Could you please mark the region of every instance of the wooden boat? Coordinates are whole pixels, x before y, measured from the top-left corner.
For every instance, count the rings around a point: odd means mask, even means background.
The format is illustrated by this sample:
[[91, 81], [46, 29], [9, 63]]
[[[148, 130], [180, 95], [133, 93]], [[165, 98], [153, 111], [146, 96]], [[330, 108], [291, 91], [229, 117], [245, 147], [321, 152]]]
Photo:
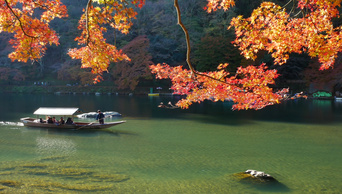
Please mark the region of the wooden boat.
[[65, 118], [70, 117], [75, 117], [75, 114], [80, 112], [78, 108], [58, 108], [42, 107], [38, 109], [32, 114], [37, 115], [37, 118], [26, 117], [20, 119], [24, 126], [31, 127], [53, 128], [58, 129], [100, 129], [107, 128], [120, 124], [125, 123], [125, 121], [107, 122], [103, 124], [99, 124], [98, 122], [75, 122], [72, 124], [46, 123], [41, 123], [39, 118], [41, 117], [39, 116], [61, 116]]
[[335, 101], [340, 102], [342, 102], [342, 97], [338, 97], [336, 96], [334, 97]]

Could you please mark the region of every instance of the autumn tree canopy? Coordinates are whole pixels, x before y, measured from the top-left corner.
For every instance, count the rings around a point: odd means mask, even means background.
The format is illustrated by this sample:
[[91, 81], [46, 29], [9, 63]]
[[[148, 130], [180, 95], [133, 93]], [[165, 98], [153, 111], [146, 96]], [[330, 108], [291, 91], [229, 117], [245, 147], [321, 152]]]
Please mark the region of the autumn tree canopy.
[[[283, 5], [278, 5], [272, 2], [262, 2], [259, 8], [255, 9], [249, 18], [238, 16], [232, 19], [230, 27], [235, 30], [236, 39], [234, 43], [240, 50], [242, 55], [248, 59], [255, 59], [258, 51], [267, 51], [272, 55], [275, 63], [281, 65], [286, 63], [290, 53], [306, 53], [313, 58], [317, 58], [321, 65], [320, 69], [332, 68], [338, 53], [341, 51], [342, 40], [341, 35], [341, 26], [333, 26], [332, 19], [339, 16], [338, 8], [342, 0], [289, 0]], [[173, 0], [176, 10], [178, 23], [183, 30], [186, 38], [187, 48], [186, 54], [188, 67], [171, 67], [165, 64], [152, 65], [151, 70], [160, 79], [168, 78], [172, 80], [173, 92], [188, 96], [176, 104], [185, 109], [194, 102], [200, 102], [204, 100], [231, 100], [235, 102], [234, 109], [259, 109], [269, 105], [275, 104], [283, 100], [287, 90], [274, 91], [271, 86], [279, 75], [276, 70], [269, 70], [263, 63], [259, 67], [251, 66], [238, 68], [237, 73], [231, 74], [227, 71], [228, 64], [214, 64], [218, 70], [207, 72], [200, 72], [195, 69], [190, 58], [191, 49], [188, 29], [182, 22], [182, 17], [177, 0]], [[95, 82], [100, 81], [102, 73], [108, 69], [110, 63], [115, 63], [123, 60], [130, 61], [129, 57], [121, 50], [116, 47], [115, 42], [108, 42], [105, 35], [111, 33], [114, 37], [116, 32], [128, 33], [137, 15], [135, 9], [141, 7], [145, 4], [145, 0], [89, 0], [84, 7], [84, 13], [80, 19], [78, 27], [80, 35], [74, 39], [80, 45], [76, 48], [70, 48], [68, 54], [71, 58], [81, 60], [82, 68], [90, 68], [93, 74], [97, 75]], [[0, 32], [13, 33], [13, 39], [9, 40], [15, 50], [9, 54], [9, 59], [25, 62], [29, 60], [36, 61], [44, 55], [48, 45], [59, 45], [57, 33], [50, 27], [49, 23], [56, 18], [68, 17], [66, 6], [58, 0], [0, 0]], [[226, 11], [235, 4], [234, 0], [206, 0], [207, 4], [204, 9], [209, 13], [220, 10]]]
[[[243, 18], [243, 16], [239, 16], [232, 19], [230, 28], [234, 28], [236, 36], [234, 44], [239, 47], [243, 56], [248, 59], [255, 59], [258, 52], [264, 50], [268, 51], [274, 59], [275, 63], [281, 65], [286, 63], [290, 53], [306, 53], [313, 58], [317, 58], [321, 64], [320, 70], [332, 68], [338, 53], [341, 52], [341, 26], [334, 27], [332, 21], [333, 17], [338, 17], [339, 13], [337, 8], [341, 2], [340, 0], [290, 0], [283, 7], [271, 2], [263, 2], [260, 7], [254, 10], [249, 18]], [[222, 69], [222, 65], [217, 64], [219, 68], [218, 71], [201, 73], [195, 70], [188, 54], [187, 59], [188, 65], [190, 70], [185, 70], [180, 67], [176, 70], [168, 65], [157, 65], [151, 67], [152, 71], [157, 74], [157, 78], [170, 78], [173, 83], [172, 89], [177, 93], [186, 94], [186, 98], [178, 102], [178, 105], [185, 108], [194, 102], [199, 102], [207, 99], [216, 101], [231, 100], [235, 102], [233, 109], [259, 109], [269, 105], [275, 104], [286, 98], [286, 89], [278, 91], [274, 91], [270, 86], [278, 75], [275, 70], [268, 70], [263, 64], [258, 68], [250, 66], [246, 68], [239, 68], [234, 76], [230, 76], [229, 73]], [[220, 9], [227, 10], [236, 3], [232, 0], [208, 0], [208, 4], [205, 8], [209, 13]], [[178, 12], [178, 22], [183, 29], [188, 40], [188, 33], [186, 28], [181, 21], [180, 12]], [[178, 10], [178, 1], [175, 0], [175, 6]], [[175, 72], [182, 72], [183, 76], [176, 76], [181, 74]], [[292, 8], [289, 10], [285, 9], [288, 7]]]
[[152, 60], [151, 62], [152, 56], [148, 53], [149, 41], [146, 36], [138, 36], [129, 43], [122, 48], [122, 51], [128, 55], [131, 61], [123, 61], [115, 63], [111, 69], [110, 73], [114, 77], [115, 83], [118, 89], [129, 89], [133, 91], [139, 83], [140, 79], [145, 78], [151, 77], [151, 72], [150, 74], [149, 66], [153, 64]]

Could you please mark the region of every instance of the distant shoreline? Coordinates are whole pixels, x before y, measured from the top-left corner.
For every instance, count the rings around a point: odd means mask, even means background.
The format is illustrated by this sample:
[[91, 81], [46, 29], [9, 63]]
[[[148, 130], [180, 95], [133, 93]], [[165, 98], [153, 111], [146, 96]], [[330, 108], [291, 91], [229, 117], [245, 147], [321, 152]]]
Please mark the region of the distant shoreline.
[[[134, 91], [126, 90], [118, 90], [111, 86], [23, 86], [9, 85], [4, 86], [0, 86], [0, 93], [28, 93], [37, 94], [41, 93], [48, 94], [54, 94], [58, 95], [71, 94], [94, 95], [147, 95], [151, 92], [149, 87], [137, 87]], [[172, 93], [169, 91], [164, 91], [159, 91], [154, 93], [158, 93], [162, 96], [172, 96]]]

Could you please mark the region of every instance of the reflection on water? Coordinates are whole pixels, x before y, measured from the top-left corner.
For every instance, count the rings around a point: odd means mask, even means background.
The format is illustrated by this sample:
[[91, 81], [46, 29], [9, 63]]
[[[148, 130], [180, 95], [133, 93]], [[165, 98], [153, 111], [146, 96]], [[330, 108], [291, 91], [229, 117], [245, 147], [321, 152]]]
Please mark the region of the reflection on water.
[[312, 102], [313, 107], [317, 107], [322, 108], [329, 109], [333, 106], [334, 102], [335, 101], [329, 100], [322, 100], [314, 99], [312, 100], [313, 104]]
[[76, 151], [76, 146], [74, 142], [72, 140], [64, 138], [55, 138], [41, 137], [37, 137], [36, 141], [37, 143], [37, 145], [36, 150], [38, 154], [43, 155], [69, 155], [74, 154], [77, 150]]
[[[114, 193], [177, 193], [307, 193], [342, 193], [342, 175], [337, 169], [342, 169], [342, 132], [341, 128], [342, 114], [342, 105], [332, 101], [300, 100], [290, 101], [258, 111], [231, 111], [231, 103], [227, 102], [214, 103], [206, 102], [192, 106], [189, 110], [156, 108], [160, 102], [166, 103], [170, 101], [174, 104], [177, 99], [169, 97], [150, 98], [145, 97], [78, 95], [24, 95], [0, 94], [0, 133], [0, 192], [9, 193]], [[99, 131], [86, 131], [56, 130], [25, 127], [18, 123], [19, 118], [30, 116], [39, 107], [50, 106], [51, 103], [60, 107], [66, 106], [66, 102], [73, 107], [79, 107], [85, 112], [91, 112], [100, 109], [104, 111], [116, 111], [122, 114], [127, 123]], [[233, 174], [247, 170], [256, 169], [267, 172], [276, 178], [280, 183], [273, 185], [261, 185], [234, 179]], [[87, 122], [94, 122], [93, 118]]]

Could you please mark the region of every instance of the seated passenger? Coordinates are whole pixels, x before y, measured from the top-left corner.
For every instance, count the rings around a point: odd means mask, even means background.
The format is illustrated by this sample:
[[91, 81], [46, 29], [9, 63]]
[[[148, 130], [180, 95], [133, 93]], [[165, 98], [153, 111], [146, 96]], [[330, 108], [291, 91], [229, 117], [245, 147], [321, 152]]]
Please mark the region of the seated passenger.
[[61, 117], [59, 123], [61, 124], [65, 124], [65, 122], [63, 118], [64, 117]]
[[47, 123], [52, 124], [53, 124], [53, 121], [51, 117], [49, 117], [48, 116]]
[[55, 117], [52, 117], [52, 118], [53, 123], [57, 124], [56, 123], [58, 124], [58, 122]]
[[39, 121], [41, 123], [46, 123], [46, 121], [44, 121], [41, 117]]
[[73, 122], [71, 118], [69, 117], [66, 122], [66, 124], [73, 124]]

